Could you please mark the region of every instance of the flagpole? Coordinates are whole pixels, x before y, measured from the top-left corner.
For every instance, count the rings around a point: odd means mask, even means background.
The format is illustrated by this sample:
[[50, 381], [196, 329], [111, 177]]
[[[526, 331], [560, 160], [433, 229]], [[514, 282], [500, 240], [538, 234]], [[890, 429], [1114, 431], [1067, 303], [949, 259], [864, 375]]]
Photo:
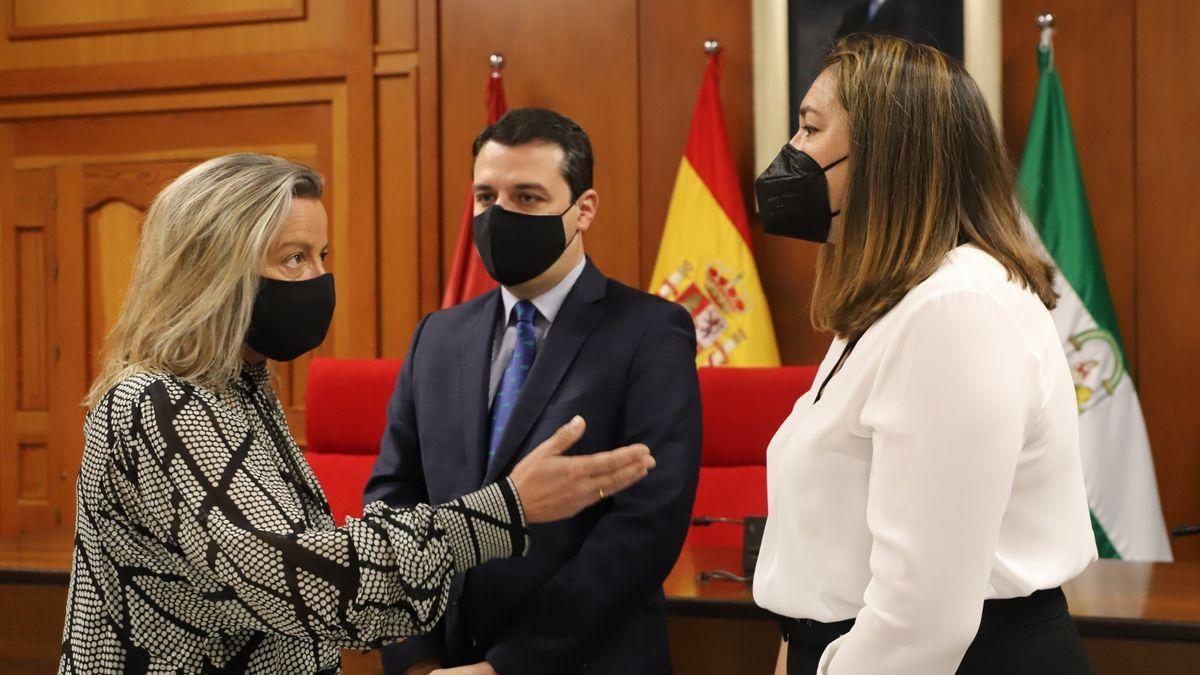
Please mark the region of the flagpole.
[[489, 54], [489, 64], [492, 69], [491, 77], [496, 78], [501, 77], [500, 71], [504, 68], [505, 62], [505, 57], [499, 52]]
[[1055, 29], [1056, 19], [1052, 13], [1047, 12], [1039, 15], [1036, 21], [1038, 26], [1041, 30], [1040, 41], [1040, 47], [1049, 53], [1049, 66], [1052, 70], [1054, 66], [1052, 37]]
[[708, 39], [703, 42], [703, 50], [706, 54], [711, 55], [717, 54], [723, 49], [718, 40], [712, 39]]

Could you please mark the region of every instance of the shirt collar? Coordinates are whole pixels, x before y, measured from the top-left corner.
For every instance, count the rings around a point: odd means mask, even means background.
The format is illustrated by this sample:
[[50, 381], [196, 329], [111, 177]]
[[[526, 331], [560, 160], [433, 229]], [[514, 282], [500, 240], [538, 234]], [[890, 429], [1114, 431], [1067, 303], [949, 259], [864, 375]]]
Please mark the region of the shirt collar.
[[254, 364], [243, 362], [242, 368], [239, 376], [234, 383], [235, 387], [247, 392], [251, 392], [257, 389], [262, 389], [268, 384], [270, 377], [270, 373], [266, 361]]
[[[541, 316], [545, 318], [548, 323], [553, 323], [557, 314], [570, 291], [581, 276], [586, 265], [586, 256], [561, 280], [553, 287], [544, 293], [531, 300]], [[505, 326], [511, 320], [513, 308], [519, 300], [507, 287], [501, 287], [501, 294], [503, 302]]]

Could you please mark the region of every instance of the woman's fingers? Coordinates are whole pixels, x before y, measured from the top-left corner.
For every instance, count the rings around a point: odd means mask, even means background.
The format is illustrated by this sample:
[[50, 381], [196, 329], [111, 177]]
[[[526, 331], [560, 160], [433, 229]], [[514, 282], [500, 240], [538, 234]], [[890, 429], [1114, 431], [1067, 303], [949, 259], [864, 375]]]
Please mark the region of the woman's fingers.
[[631, 464], [622, 469], [596, 478], [596, 480], [606, 496], [615, 494], [625, 489], [647, 475], [650, 468], [645, 465]]
[[534, 449], [529, 455], [561, 455], [581, 438], [586, 428], [586, 421], [580, 416], [576, 415], [566, 424], [558, 428], [552, 436]]
[[648, 448], [641, 443], [609, 451], [577, 456], [559, 456], [581, 438], [585, 425], [582, 418], [576, 417], [516, 465], [510, 475], [519, 498], [524, 506], [527, 523], [547, 522], [571, 516], [606, 497], [621, 491], [646, 475], [656, 465]]
[[640, 468], [651, 469], [655, 467], [655, 461], [646, 445], [642, 444], [634, 444], [629, 446], [579, 457], [580, 462], [578, 467], [584, 475], [596, 477], [602, 476], [620, 471], [629, 466], [635, 466]]
[[578, 482], [584, 492], [583, 496], [589, 505], [623, 490], [644, 477], [656, 465], [646, 445], [638, 444], [589, 456], [588, 478]]

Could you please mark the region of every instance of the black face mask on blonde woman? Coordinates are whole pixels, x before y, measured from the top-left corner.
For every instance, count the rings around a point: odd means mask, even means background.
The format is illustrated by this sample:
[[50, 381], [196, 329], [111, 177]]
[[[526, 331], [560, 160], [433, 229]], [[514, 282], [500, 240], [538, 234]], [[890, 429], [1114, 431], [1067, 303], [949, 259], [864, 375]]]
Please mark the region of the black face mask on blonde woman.
[[325, 339], [336, 303], [333, 273], [327, 273], [311, 279], [299, 281], [286, 281], [264, 277], [255, 300], [250, 326], [245, 342], [259, 354], [276, 361], [290, 361], [320, 345]]

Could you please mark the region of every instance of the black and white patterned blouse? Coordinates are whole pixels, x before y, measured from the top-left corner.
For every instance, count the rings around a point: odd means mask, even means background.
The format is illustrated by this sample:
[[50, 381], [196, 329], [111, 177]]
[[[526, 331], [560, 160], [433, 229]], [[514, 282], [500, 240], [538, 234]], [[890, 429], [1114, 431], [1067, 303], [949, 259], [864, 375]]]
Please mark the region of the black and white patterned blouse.
[[486, 560], [523, 554], [529, 538], [513, 484], [507, 480], [442, 506], [397, 510], [379, 502], [368, 505], [362, 518], [335, 528], [323, 492], [289, 432], [265, 365], [246, 366], [239, 378], [221, 395], [166, 375], [140, 374], [122, 381], [89, 413], [85, 426], [86, 447], [78, 483], [77, 530], [59, 673], [338, 673], [341, 647], [367, 648], [432, 629], [443, 612], [452, 576]]

